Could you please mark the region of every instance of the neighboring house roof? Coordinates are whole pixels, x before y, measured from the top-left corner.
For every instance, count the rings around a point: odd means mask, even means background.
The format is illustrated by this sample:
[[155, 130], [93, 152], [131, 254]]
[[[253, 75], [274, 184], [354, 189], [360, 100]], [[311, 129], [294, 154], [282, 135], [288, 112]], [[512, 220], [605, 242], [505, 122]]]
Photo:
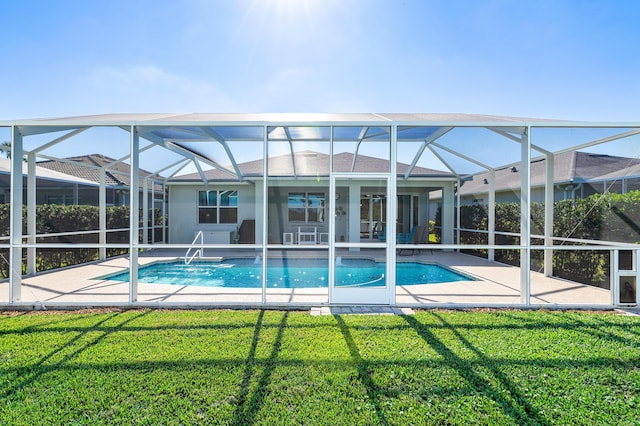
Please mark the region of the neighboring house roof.
[[[291, 154], [277, 156], [270, 158], [268, 164], [269, 176], [288, 177], [299, 176], [329, 176], [329, 155], [312, 151], [295, 152], [295, 172]], [[389, 160], [382, 159], [359, 154], [356, 158], [354, 172], [389, 172]], [[333, 155], [333, 172], [350, 172], [352, 169], [354, 154], [350, 153], [341, 153]], [[237, 164], [244, 178], [259, 177], [263, 175], [263, 159]], [[453, 173], [415, 166], [411, 173], [411, 177], [453, 177]], [[230, 175], [217, 169], [212, 169], [204, 172], [208, 181], [226, 181], [235, 180]], [[168, 182], [200, 182], [202, 179], [199, 173], [191, 173], [175, 177]], [[397, 175], [404, 175], [409, 168], [409, 164], [397, 163]]]
[[[630, 169], [640, 167], [640, 159], [614, 156], [576, 151], [572, 151], [556, 155], [554, 159], [554, 183], [561, 184], [579, 183], [603, 179], [607, 175], [607, 179], [618, 178], [629, 175]], [[519, 191], [521, 184], [521, 174], [520, 165], [495, 170], [495, 188], [497, 192], [507, 190]], [[488, 172], [473, 175], [472, 180], [465, 180], [460, 191], [461, 196], [475, 194], [488, 193]], [[531, 187], [544, 186], [546, 178], [546, 159], [531, 162]]]
[[635, 179], [640, 178], [640, 164], [636, 164], [624, 169], [624, 173], [621, 177], [620, 171], [618, 171], [602, 175], [588, 181], [598, 180], [596, 181], [604, 181], [618, 179], [622, 177], [627, 178], [627, 179], [631, 178]]
[[[100, 183], [100, 172], [99, 168], [110, 165], [106, 172], [106, 185], [111, 187], [120, 186], [130, 186], [130, 165], [123, 162], [118, 162], [114, 159], [101, 154], [85, 155], [65, 158], [66, 161], [49, 160], [36, 163], [38, 166], [63, 173], [81, 178], [96, 183]], [[152, 174], [144, 169], [139, 169], [139, 174], [141, 179]], [[93, 166], [88, 168], [84, 165]], [[139, 184], [142, 185], [142, 179]]]
[[[69, 183], [74, 183], [94, 186], [97, 184], [90, 180], [53, 170], [41, 167], [36, 164], [36, 177], [39, 179], [44, 179], [50, 181]], [[0, 174], [9, 175], [11, 168], [11, 159], [0, 158]], [[22, 170], [23, 175], [27, 175], [28, 171], [28, 164], [23, 161]]]

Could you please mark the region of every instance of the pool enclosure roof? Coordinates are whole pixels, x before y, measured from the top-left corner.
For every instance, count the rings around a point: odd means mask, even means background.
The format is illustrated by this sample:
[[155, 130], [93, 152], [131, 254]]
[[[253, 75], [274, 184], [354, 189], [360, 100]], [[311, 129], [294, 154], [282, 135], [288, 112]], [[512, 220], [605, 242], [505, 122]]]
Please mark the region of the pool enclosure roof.
[[0, 121], [0, 125], [41, 126], [82, 126], [121, 125], [200, 126], [207, 122], [216, 123], [225, 123], [232, 126], [243, 125], [256, 126], [287, 123], [300, 126], [331, 125], [347, 125], [355, 123], [376, 123], [380, 125], [403, 124], [419, 126], [430, 126], [434, 124], [461, 126], [480, 126], [509, 125], [516, 126], [539, 125], [561, 125], [570, 126], [575, 123], [586, 124], [582, 122], [475, 114], [451, 113], [134, 113], [124, 114], [109, 114]]
[[[40, 157], [49, 158], [39, 153], [62, 140], [94, 127], [117, 127], [129, 132], [135, 128], [141, 139], [149, 142], [149, 146], [140, 148], [162, 147], [178, 155], [181, 161], [170, 164], [157, 164], [155, 169], [149, 171], [160, 180], [172, 179], [188, 164], [194, 164], [202, 180], [208, 181], [207, 173], [215, 169], [214, 180], [218, 180], [220, 173], [232, 180], [242, 181], [247, 175], [241, 166], [252, 163], [246, 158], [241, 158], [239, 144], [248, 142], [261, 143], [266, 140], [281, 144], [291, 159], [291, 176], [299, 176], [298, 157], [313, 149], [306, 146], [317, 142], [356, 143], [351, 149], [352, 172], [356, 172], [356, 164], [366, 164], [368, 153], [359, 150], [361, 143], [390, 142], [393, 136], [398, 143], [412, 144], [412, 148], [405, 158], [398, 158], [398, 174], [404, 174], [404, 178], [429, 175], [462, 177], [515, 164], [520, 161], [518, 149], [514, 149], [512, 157], [506, 155], [497, 144], [494, 150], [502, 155], [489, 154], [485, 159], [473, 155], [485, 142], [477, 138], [459, 137], [459, 143], [448, 144], [441, 141], [452, 129], [484, 129], [507, 144], [520, 143], [527, 128], [617, 128], [616, 132], [603, 139], [583, 142], [583, 147], [639, 134], [638, 123], [596, 123], [474, 114], [412, 113], [248, 113], [131, 113], [0, 121], [0, 127], [16, 126], [22, 136], [39, 135], [49, 133], [68, 132], [36, 149]], [[439, 167], [429, 167], [419, 162], [423, 154], [439, 159]], [[533, 144], [531, 148], [541, 154], [547, 154], [555, 150]], [[471, 165], [472, 169], [458, 167], [452, 157]], [[262, 159], [261, 151], [257, 156], [251, 160]], [[270, 151], [269, 158], [278, 156]], [[342, 153], [334, 150], [334, 156]]]

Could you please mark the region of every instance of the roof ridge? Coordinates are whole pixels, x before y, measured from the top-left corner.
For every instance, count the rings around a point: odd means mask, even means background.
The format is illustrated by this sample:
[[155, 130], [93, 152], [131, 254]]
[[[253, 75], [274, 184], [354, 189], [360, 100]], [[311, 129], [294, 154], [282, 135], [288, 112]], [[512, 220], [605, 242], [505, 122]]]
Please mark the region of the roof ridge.
[[119, 184], [124, 184], [124, 182], [120, 179], [114, 175], [114, 174], [107, 170], [105, 170], [105, 175], [109, 176], [111, 179]]
[[570, 168], [569, 169], [569, 178], [572, 182], [575, 179], [578, 159], [578, 153], [580, 153], [580, 151], [572, 151], [571, 154], [572, 154], [572, 158], [570, 162], [569, 163]]

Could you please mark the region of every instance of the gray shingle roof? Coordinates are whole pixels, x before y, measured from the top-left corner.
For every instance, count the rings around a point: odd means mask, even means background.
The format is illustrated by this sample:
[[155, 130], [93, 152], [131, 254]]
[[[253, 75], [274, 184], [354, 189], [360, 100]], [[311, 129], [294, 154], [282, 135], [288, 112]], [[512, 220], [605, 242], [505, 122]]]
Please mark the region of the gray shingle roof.
[[[101, 154], [85, 155], [65, 158], [65, 160], [72, 161], [73, 163], [52, 160], [42, 161], [37, 163], [38, 166], [99, 183], [100, 179], [100, 171], [94, 167], [99, 167], [103, 167], [117, 160]], [[128, 163], [118, 162], [109, 167], [106, 173], [106, 184], [109, 186], [129, 186], [130, 182], [130, 167]], [[147, 170], [140, 169], [139, 174], [141, 178], [151, 175]], [[95, 166], [87, 167], [83, 165]]]
[[[36, 166], [36, 178], [43, 180], [70, 183], [75, 183], [92, 186], [96, 184], [92, 181], [75, 176], [63, 173], [53, 170]], [[0, 158], [0, 174], [6, 177], [10, 174], [11, 168], [11, 159]], [[22, 166], [22, 173], [26, 176], [28, 172], [28, 165], [25, 161]], [[3, 186], [7, 187], [9, 184], [7, 179]]]
[[[621, 177], [627, 174], [631, 167], [640, 165], [640, 160], [626, 157], [622, 157], [576, 151], [556, 155], [554, 159], [554, 183], [574, 183], [592, 180], [606, 175], [610, 178], [616, 176]], [[495, 173], [495, 190], [500, 191], [509, 189], [520, 190], [521, 180], [520, 166], [497, 169]], [[461, 188], [461, 195], [488, 193], [488, 183], [484, 182], [488, 177], [488, 173], [481, 173], [473, 176], [473, 180], [465, 181]], [[531, 187], [543, 186], [545, 182], [546, 160], [542, 159], [531, 163]]]

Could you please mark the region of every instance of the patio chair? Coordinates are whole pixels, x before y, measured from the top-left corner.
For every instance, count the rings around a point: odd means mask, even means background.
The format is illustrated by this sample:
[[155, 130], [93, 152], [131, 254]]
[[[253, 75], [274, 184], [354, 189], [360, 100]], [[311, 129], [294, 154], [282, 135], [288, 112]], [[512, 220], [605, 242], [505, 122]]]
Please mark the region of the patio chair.
[[[411, 244], [413, 241], [415, 233], [417, 227], [415, 225], [409, 233], [398, 233], [397, 238], [397, 244]], [[413, 249], [409, 249], [397, 248], [397, 254], [401, 256], [404, 255], [413, 255], [415, 250]], [[409, 253], [403, 254], [408, 251], [412, 251]]]
[[313, 230], [308, 229], [304, 229], [300, 227], [298, 227], [297, 237], [298, 245], [313, 245], [317, 244], [317, 228], [314, 227]]
[[[428, 245], [430, 244], [429, 237], [430, 233], [429, 232], [429, 226], [427, 225], [425, 226], [421, 226], [420, 229], [419, 233], [415, 240], [415, 244], [421, 244]], [[433, 254], [433, 249], [430, 247], [428, 248], [431, 254]], [[421, 249], [418, 249], [418, 253], [420, 253]]]
[[414, 235], [417, 227], [415, 226], [414, 225], [409, 233], [398, 233], [397, 238], [397, 243], [400, 244], [410, 244], [413, 240]]
[[376, 236], [378, 240], [382, 242], [386, 242], [386, 229], [385, 225], [381, 222], [376, 223]]

